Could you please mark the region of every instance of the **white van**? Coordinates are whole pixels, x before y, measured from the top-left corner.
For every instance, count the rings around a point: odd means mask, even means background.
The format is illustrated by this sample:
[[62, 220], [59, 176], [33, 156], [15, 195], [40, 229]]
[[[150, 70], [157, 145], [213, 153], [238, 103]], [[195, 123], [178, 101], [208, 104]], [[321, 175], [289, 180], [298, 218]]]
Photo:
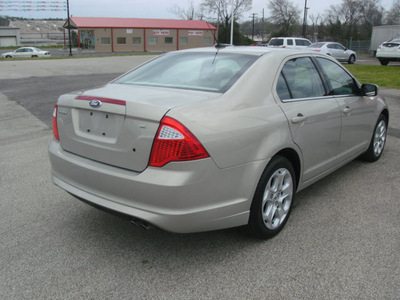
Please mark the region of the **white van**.
[[274, 37], [276, 38], [271, 38], [268, 44], [268, 47], [291, 48], [300, 49], [307, 47], [311, 45], [311, 41], [307, 39], [303, 38], [291, 37]]

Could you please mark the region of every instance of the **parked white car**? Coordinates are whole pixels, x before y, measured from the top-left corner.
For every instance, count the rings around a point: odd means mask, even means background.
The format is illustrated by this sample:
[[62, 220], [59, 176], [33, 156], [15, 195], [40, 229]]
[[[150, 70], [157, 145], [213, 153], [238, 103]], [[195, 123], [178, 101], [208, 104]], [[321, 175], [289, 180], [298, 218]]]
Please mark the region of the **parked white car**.
[[376, 56], [382, 65], [387, 65], [391, 61], [400, 61], [400, 40], [399, 38], [397, 39], [393, 39], [389, 41], [387, 41], [380, 45], [377, 50]]
[[335, 42], [318, 42], [320, 43], [315, 43], [309, 46], [308, 49], [314, 51], [326, 54], [333, 57], [339, 61], [344, 62], [348, 62], [349, 64], [353, 64], [356, 60], [356, 52], [347, 48], [340, 44]]
[[271, 38], [268, 44], [268, 47], [286, 48], [299, 49], [303, 49], [308, 46], [311, 45], [311, 41], [307, 39], [303, 38], [291, 37], [277, 37], [275, 38]]
[[49, 57], [51, 56], [49, 52], [48, 51], [44, 51], [38, 48], [34, 47], [23, 47], [11, 52], [7, 52], [2, 54], [1, 57], [4, 58], [15, 58], [34, 57]]

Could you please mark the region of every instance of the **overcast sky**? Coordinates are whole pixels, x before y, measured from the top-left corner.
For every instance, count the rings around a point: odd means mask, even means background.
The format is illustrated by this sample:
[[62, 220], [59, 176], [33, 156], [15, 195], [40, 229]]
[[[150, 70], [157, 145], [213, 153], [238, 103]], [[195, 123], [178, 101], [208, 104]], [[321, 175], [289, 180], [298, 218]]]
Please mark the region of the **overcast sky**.
[[[117, 17], [140, 18], [161, 18], [165, 19], [172, 18], [178, 18], [168, 10], [175, 4], [181, 5], [185, 7], [187, 2], [186, 0], [69, 0], [70, 10], [70, 14], [74, 16], [89, 17]], [[6, 11], [2, 10], [0, 15], [4, 15], [17, 16], [31, 18], [40, 18], [49, 17], [62, 18], [66, 17], [66, 12], [34, 12]], [[307, 7], [309, 7], [308, 16], [322, 14], [330, 5], [342, 3], [340, 0], [307, 0]], [[242, 20], [249, 20], [252, 13], [256, 13], [258, 17], [262, 17], [263, 9], [267, 18], [269, 14], [267, 6], [268, 0], [253, 0], [253, 5], [251, 10], [243, 15]], [[305, 0], [292, 0], [302, 12], [301, 15], [303, 15]], [[380, 0], [383, 6], [387, 11], [392, 5], [394, 0]], [[200, 3], [202, 0], [195, 0], [195, 3]]]

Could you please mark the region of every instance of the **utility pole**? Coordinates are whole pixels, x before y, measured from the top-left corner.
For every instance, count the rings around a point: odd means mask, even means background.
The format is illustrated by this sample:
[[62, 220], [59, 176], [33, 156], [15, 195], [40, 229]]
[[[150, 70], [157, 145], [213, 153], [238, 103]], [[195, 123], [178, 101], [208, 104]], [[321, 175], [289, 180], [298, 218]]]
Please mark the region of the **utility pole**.
[[255, 20], [255, 15], [257, 14], [253, 13], [252, 16], [252, 39], [254, 42], [254, 34]]
[[232, 8], [231, 15], [231, 26], [230, 41], [230, 45], [233, 45], [233, 37], [234, 21], [234, 2], [235, 1], [231, 0], [231, 10]]
[[309, 8], [307, 6], [307, 0], [305, 0], [304, 12], [303, 25], [303, 32], [302, 36], [305, 38], [306, 37], [306, 33], [307, 19], [307, 11]]
[[69, 44], [69, 56], [72, 56], [72, 50], [71, 29], [70, 19], [69, 4], [69, 0], [67, 0], [67, 12], [68, 28]]

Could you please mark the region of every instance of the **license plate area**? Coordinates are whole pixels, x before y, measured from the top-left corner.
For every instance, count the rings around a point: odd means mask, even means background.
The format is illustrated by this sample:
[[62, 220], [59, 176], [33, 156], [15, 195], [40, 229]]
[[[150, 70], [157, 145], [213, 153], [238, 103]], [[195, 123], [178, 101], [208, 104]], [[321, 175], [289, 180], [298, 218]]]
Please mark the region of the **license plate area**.
[[113, 139], [117, 138], [123, 123], [125, 117], [123, 115], [115, 114], [107, 112], [90, 110], [82, 109], [78, 109], [78, 124], [79, 132], [83, 135], [87, 137], [92, 137], [108, 139]]

